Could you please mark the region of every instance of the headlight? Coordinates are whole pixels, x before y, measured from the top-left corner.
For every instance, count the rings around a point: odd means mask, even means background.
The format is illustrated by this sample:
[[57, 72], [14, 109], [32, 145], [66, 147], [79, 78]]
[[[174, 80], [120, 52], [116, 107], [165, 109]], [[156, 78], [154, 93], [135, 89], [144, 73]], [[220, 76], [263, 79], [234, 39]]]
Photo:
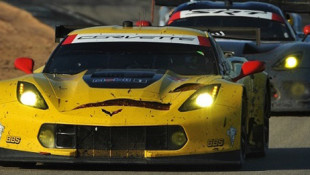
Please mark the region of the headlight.
[[297, 67], [298, 63], [298, 59], [294, 56], [290, 56], [286, 58], [285, 61], [285, 68], [291, 69]]
[[185, 101], [179, 109], [179, 111], [183, 112], [187, 111], [194, 110], [207, 107], [211, 107], [214, 102], [219, 91], [220, 85], [221, 84], [216, 84], [212, 85], [209, 85], [204, 87], [200, 89], [196, 92], [188, 99]]
[[294, 69], [299, 66], [300, 62], [301, 62], [302, 54], [298, 53], [296, 54], [294, 54], [286, 56], [286, 57], [279, 61], [274, 64], [273, 67], [276, 70], [287, 70]]
[[43, 146], [47, 148], [55, 148], [55, 125], [49, 124], [43, 124], [39, 132], [38, 137], [39, 140], [42, 145]]
[[178, 147], [182, 147], [187, 141], [187, 139], [185, 133], [181, 131], [178, 131], [174, 132], [171, 136], [171, 142]]
[[22, 93], [20, 97], [20, 101], [24, 104], [30, 106], [35, 106], [38, 100], [37, 101], [37, 97], [36, 94], [30, 91]]
[[201, 95], [200, 93], [196, 99], [196, 104], [201, 107], [208, 107], [212, 105], [213, 101], [213, 99], [211, 95], [207, 93], [202, 93]]
[[48, 107], [45, 101], [40, 93], [34, 85], [30, 83], [26, 82], [18, 82], [17, 87], [17, 98], [19, 102], [25, 105], [41, 109], [47, 109]]

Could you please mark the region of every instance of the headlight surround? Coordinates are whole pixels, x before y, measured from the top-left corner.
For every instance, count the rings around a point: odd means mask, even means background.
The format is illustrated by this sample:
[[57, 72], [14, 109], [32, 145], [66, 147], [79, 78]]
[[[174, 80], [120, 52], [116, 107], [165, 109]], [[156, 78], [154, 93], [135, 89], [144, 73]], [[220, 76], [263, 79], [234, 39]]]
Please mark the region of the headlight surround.
[[291, 70], [297, 68], [300, 64], [302, 56], [302, 54], [300, 53], [295, 53], [297, 54], [292, 54], [288, 55], [281, 60], [277, 62], [273, 65], [273, 68], [276, 70]]
[[21, 82], [21, 81], [17, 83], [17, 97], [18, 101], [22, 104], [36, 108], [43, 109], [48, 109], [48, 107], [40, 92], [38, 90], [33, 84], [26, 82]]
[[218, 94], [221, 84], [214, 84], [213, 85], [209, 85], [201, 88], [198, 90], [192, 95], [183, 103], [179, 109], [180, 112], [182, 112], [194, 110], [198, 109], [203, 108], [211, 107], [214, 103]]

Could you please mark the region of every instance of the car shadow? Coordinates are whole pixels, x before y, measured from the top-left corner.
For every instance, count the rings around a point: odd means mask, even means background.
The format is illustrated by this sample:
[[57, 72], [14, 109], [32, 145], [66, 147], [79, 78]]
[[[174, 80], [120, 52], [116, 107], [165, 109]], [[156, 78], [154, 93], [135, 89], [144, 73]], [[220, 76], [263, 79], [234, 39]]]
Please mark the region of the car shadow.
[[205, 171], [214, 172], [245, 171], [255, 171], [278, 170], [305, 170], [310, 169], [310, 148], [272, 148], [267, 151], [267, 155], [264, 157], [253, 157], [247, 158], [244, 164], [241, 168], [237, 166], [226, 166], [222, 165], [214, 166], [194, 166], [190, 165], [186, 166], [182, 165], [179, 166], [175, 165], [172, 166], [168, 165], [133, 165], [129, 164], [123, 165], [114, 164], [110, 165], [92, 164], [50, 164], [52, 163], [44, 164], [38, 164], [35, 166], [25, 166], [19, 167], [25, 169], [48, 169], [53, 171], [62, 170], [68, 170], [91, 171], [135, 171], [164, 172], [207, 172]]
[[272, 148], [267, 151], [267, 153], [265, 157], [258, 158], [252, 157], [247, 159], [242, 169], [242, 170], [247, 171], [254, 171], [275, 170], [301, 170], [310, 169], [310, 148]]

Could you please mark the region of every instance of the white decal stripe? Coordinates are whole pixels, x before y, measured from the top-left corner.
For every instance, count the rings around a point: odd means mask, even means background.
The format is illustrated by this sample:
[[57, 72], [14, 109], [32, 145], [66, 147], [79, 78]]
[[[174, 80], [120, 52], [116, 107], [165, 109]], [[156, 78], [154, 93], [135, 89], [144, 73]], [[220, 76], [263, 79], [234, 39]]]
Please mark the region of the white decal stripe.
[[180, 16], [180, 18], [196, 17], [203, 16], [227, 16], [246, 17], [260, 18], [272, 20], [272, 13], [270, 12], [258, 11], [252, 10], [234, 9], [196, 9], [194, 10], [187, 10], [181, 11]]
[[127, 33], [121, 34], [103, 34], [97, 33], [99, 34], [78, 34], [76, 38], [71, 42], [74, 43], [82, 43], [103, 42], [143, 42], [164, 43], [172, 43], [185, 44], [198, 45], [200, 44], [197, 36], [185, 35], [168, 35], [148, 34], [125, 34]]

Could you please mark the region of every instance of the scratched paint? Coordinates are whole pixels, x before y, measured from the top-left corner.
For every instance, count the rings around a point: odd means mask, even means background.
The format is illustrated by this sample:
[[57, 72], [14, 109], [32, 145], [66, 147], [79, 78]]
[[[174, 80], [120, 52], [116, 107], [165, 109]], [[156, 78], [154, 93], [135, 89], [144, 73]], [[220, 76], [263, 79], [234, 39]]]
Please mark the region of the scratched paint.
[[5, 127], [0, 123], [0, 141], [2, 137], [2, 133], [4, 132]]

